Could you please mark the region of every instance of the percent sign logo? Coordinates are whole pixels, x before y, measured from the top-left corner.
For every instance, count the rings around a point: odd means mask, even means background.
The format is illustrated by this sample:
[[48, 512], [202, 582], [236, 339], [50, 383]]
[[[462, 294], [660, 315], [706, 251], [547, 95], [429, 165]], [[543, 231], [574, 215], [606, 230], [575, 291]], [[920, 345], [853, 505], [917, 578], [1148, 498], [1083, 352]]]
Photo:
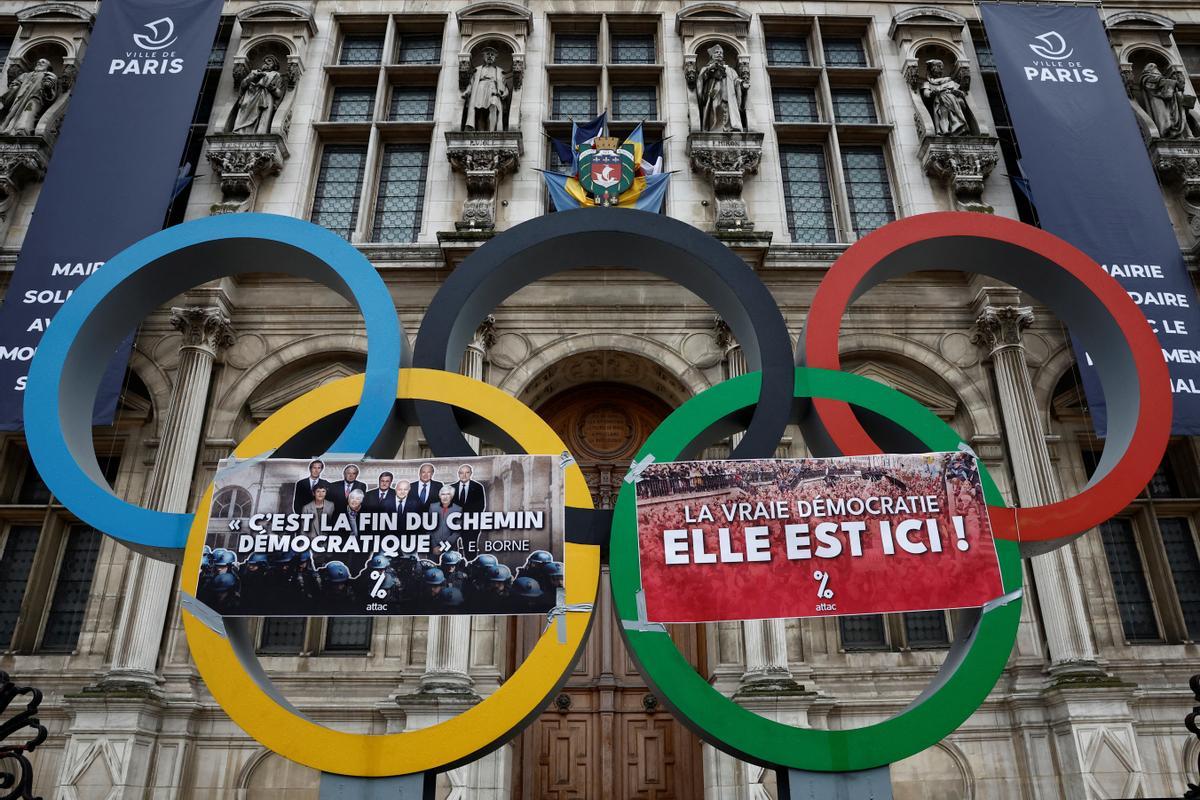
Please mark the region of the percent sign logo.
[[375, 570], [370, 573], [370, 578], [376, 581], [371, 591], [371, 597], [378, 599], [384, 599], [387, 595], [386, 590], [382, 588], [385, 578], [385, 572], [382, 570]]
[[834, 597], [834, 591], [828, 587], [829, 575], [825, 571], [818, 570], [813, 573], [813, 579], [819, 581], [819, 586], [817, 592], [818, 597], [824, 599], [830, 599]]

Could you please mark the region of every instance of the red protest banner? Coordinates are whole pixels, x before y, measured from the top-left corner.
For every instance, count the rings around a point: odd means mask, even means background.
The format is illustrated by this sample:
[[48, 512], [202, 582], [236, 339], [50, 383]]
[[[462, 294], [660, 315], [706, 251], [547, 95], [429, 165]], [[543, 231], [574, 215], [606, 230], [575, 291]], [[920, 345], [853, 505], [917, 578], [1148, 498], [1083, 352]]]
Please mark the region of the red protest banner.
[[885, 613], [977, 607], [1003, 594], [999, 566], [974, 456], [963, 453], [934, 453], [914, 455], [885, 455], [821, 459], [679, 462], [652, 464], [640, 475], [637, 506], [640, 560], [647, 621], [673, 623]]

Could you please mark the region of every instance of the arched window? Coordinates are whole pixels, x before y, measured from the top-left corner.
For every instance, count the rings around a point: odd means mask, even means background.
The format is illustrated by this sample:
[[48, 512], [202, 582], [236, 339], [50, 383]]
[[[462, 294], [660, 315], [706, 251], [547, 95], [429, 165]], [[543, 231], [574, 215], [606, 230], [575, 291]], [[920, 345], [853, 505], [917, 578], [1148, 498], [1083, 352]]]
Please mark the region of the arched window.
[[248, 516], [251, 508], [251, 497], [248, 491], [240, 487], [232, 486], [219, 490], [214, 499], [211, 514], [211, 518], [222, 519]]

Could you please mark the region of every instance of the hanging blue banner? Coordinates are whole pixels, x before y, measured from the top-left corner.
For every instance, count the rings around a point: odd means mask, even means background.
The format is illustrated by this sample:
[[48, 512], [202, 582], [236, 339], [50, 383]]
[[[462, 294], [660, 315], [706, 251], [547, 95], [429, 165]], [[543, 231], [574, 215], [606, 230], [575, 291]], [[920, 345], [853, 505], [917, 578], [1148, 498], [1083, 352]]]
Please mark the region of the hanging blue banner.
[[[88, 275], [119, 251], [161, 228], [172, 198], [191, 119], [220, 18], [222, 0], [166, 2], [159, 0], [106, 0], [101, 4], [50, 164], [0, 312], [0, 430], [20, 430], [26, 374], [37, 345], [58, 308]], [[113, 357], [94, 409], [93, 424], [109, 424], [113, 419], [133, 332]], [[37, 80], [44, 93], [57, 85], [52, 76], [36, 68], [18, 79], [27, 82]], [[19, 90], [12, 102], [22, 103], [27, 95]]]
[[[1173, 432], [1182, 435], [1200, 434], [1200, 322], [1195, 291], [1104, 28], [1094, 6], [1016, 5], [989, 3], [981, 6], [984, 23], [1020, 148], [1022, 170], [1028, 181], [1041, 226], [1081, 249], [1118, 280], [1144, 312], [1159, 339], [1170, 370], [1174, 400]], [[1092, 363], [1105, 353], [1085, 353], [1075, 348], [1093, 421], [1101, 437], [1106, 432], [1106, 413], [1102, 391]]]

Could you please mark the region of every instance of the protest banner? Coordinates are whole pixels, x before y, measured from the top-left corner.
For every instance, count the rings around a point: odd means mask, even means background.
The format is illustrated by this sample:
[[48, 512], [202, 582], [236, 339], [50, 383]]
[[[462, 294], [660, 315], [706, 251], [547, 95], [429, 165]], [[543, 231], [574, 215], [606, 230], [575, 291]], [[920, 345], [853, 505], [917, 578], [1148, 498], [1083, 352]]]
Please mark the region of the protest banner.
[[557, 457], [523, 455], [417, 461], [310, 459], [223, 460], [217, 474], [196, 598], [224, 616], [513, 614], [546, 612], [557, 604], [557, 590], [564, 585], [564, 479]]
[[882, 455], [825, 459], [675, 462], [650, 464], [642, 473], [637, 488], [639, 554], [647, 621], [671, 623], [867, 614], [979, 607], [1003, 594], [999, 567], [975, 458], [968, 453], [932, 453], [915, 455]]

